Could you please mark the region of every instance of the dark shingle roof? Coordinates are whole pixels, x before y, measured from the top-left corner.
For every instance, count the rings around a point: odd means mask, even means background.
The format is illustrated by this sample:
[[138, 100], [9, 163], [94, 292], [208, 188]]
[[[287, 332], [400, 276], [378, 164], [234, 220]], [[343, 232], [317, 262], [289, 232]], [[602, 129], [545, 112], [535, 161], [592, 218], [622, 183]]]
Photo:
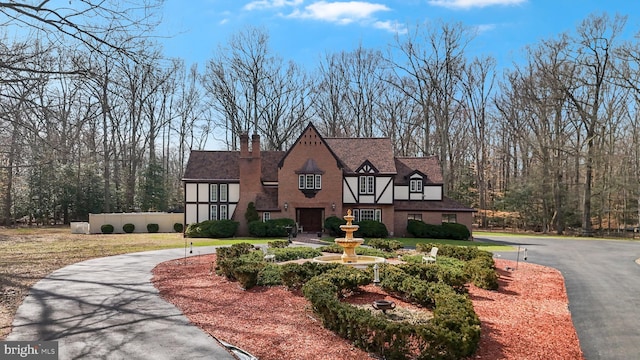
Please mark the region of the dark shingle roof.
[[393, 147], [390, 138], [325, 138], [325, 141], [334, 152], [346, 166], [345, 172], [354, 172], [367, 160], [381, 173], [392, 174], [396, 173], [393, 154]]
[[[239, 165], [239, 159], [240, 153], [237, 151], [211, 151], [193, 150], [191, 152], [183, 178], [184, 181], [195, 180], [229, 180], [238, 181], [240, 176]], [[261, 180], [266, 181], [277, 181], [277, 165], [285, 152], [280, 151], [261, 151], [261, 158], [262, 176]]]
[[184, 173], [183, 180], [239, 180], [239, 152], [235, 151], [210, 151], [192, 150]]
[[400, 201], [396, 200], [394, 203], [394, 207], [396, 211], [436, 211], [440, 212], [444, 211], [459, 212], [475, 212], [476, 210], [468, 207], [454, 200], [447, 197], [443, 197], [442, 201], [414, 201], [404, 200]]
[[427, 176], [427, 183], [436, 184], [442, 184], [443, 182], [442, 174], [438, 160], [436, 156], [432, 156], [428, 157], [400, 157], [395, 159], [395, 165], [397, 170], [397, 174], [395, 184], [406, 184], [408, 181], [408, 176], [416, 170]]

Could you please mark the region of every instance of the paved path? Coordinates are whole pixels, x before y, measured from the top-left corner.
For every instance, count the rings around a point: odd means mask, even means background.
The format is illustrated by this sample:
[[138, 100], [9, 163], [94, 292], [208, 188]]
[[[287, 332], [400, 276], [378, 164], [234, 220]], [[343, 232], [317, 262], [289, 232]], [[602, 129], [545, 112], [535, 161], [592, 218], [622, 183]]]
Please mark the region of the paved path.
[[[184, 249], [172, 249], [107, 257], [85, 261], [59, 269], [37, 283], [17, 311], [12, 332], [6, 340], [57, 340], [59, 347], [60, 359], [202, 359], [228, 360], [235, 359], [213, 338], [195, 326], [173, 305], [161, 299], [156, 289], [151, 283], [151, 271], [158, 263], [184, 256]], [[193, 249], [196, 254], [213, 253], [214, 247]]]
[[[640, 266], [634, 261], [640, 257], [640, 241], [593, 240], [577, 240], [562, 238], [487, 236], [477, 233], [477, 239], [488, 239], [498, 242], [517, 245], [527, 249], [528, 261], [558, 269], [564, 276], [572, 319], [580, 341], [581, 348], [587, 360], [617, 360], [640, 359]], [[516, 253], [501, 253], [502, 258], [516, 261]]]

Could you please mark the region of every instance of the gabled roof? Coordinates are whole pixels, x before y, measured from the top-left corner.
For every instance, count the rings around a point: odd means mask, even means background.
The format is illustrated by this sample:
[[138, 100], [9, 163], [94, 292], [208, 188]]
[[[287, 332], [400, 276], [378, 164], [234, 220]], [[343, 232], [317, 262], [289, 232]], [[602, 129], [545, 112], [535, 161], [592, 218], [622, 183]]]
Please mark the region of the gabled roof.
[[[290, 148], [283, 155], [278, 163], [278, 168], [282, 168], [286, 159], [289, 154], [293, 149], [301, 140], [307, 131], [310, 128], [315, 132], [319, 138], [319, 140], [324, 142], [328, 145], [325, 138], [323, 137], [313, 124], [311, 121], [307, 126], [300, 134], [296, 140]], [[331, 147], [332, 146], [327, 146], [327, 148], [336, 161], [339, 168], [344, 166], [339, 156], [338, 157]]]
[[[192, 150], [183, 177], [183, 181], [199, 180], [220, 181], [239, 181], [240, 175], [239, 165], [240, 151], [214, 151]], [[261, 151], [261, 165], [262, 181], [278, 181], [277, 174], [277, 165], [285, 152], [279, 151]]]
[[396, 174], [393, 153], [393, 146], [389, 138], [324, 138], [327, 144], [343, 162], [346, 166], [344, 171], [348, 173], [353, 173], [368, 160], [381, 174]]
[[395, 184], [407, 184], [410, 175], [417, 171], [427, 176], [427, 184], [442, 184], [443, 182], [442, 174], [437, 156], [431, 156], [429, 157], [399, 157], [395, 159], [395, 166], [397, 170], [397, 174], [395, 180]]

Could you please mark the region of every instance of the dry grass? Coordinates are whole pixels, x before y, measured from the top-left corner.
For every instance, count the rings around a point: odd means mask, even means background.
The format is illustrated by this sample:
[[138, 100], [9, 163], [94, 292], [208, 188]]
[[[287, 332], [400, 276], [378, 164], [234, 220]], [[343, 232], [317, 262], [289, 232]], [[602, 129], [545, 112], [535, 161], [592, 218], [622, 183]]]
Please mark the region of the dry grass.
[[181, 234], [126, 234], [96, 235], [71, 234], [68, 227], [56, 228], [0, 228], [0, 340], [4, 340], [10, 332], [13, 318], [18, 307], [22, 302], [32, 285], [53, 271], [68, 265], [81, 261], [94, 258], [140, 251], [180, 247], [185, 243]]

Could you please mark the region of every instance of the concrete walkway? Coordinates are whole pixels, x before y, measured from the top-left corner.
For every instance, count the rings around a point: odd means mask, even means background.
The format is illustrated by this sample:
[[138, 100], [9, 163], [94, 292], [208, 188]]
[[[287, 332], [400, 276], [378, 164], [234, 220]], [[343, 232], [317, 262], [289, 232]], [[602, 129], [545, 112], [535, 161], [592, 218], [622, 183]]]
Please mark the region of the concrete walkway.
[[[184, 249], [170, 249], [93, 259], [68, 266], [54, 272], [36, 284], [17, 311], [13, 324], [13, 330], [6, 340], [21, 341], [52, 340], [58, 341], [60, 360], [67, 359], [206, 359], [227, 360], [235, 359], [219, 342], [195, 326], [173, 305], [163, 300], [151, 282], [151, 270], [160, 262], [183, 257], [185, 253]], [[194, 255], [215, 252], [215, 247], [195, 248]]]

